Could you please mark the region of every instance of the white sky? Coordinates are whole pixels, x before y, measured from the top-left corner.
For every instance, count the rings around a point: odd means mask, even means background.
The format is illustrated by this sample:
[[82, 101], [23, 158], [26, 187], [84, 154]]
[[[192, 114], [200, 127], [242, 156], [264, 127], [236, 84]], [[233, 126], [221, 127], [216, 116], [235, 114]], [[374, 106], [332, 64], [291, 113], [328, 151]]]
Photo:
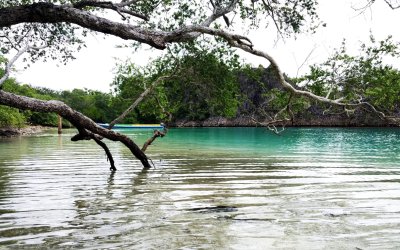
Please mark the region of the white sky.
[[[257, 49], [263, 50], [275, 57], [284, 72], [291, 76], [296, 76], [297, 72], [303, 73], [308, 69], [307, 65], [323, 61], [332, 53], [334, 48], [338, 48], [345, 37], [349, 51], [356, 51], [362, 41], [367, 42], [371, 31], [375, 38], [381, 40], [392, 34], [395, 41], [400, 41], [400, 33], [397, 27], [400, 22], [400, 10], [392, 10], [381, 0], [376, 2], [373, 7], [361, 14], [353, 10], [352, 6], [359, 7], [368, 0], [320, 0], [319, 13], [321, 20], [327, 24], [326, 28], [321, 28], [313, 35], [302, 35], [294, 39], [281, 40], [276, 44], [276, 33], [264, 31], [252, 32], [249, 35]], [[57, 66], [58, 62], [52, 61], [46, 63], [38, 62], [29, 68], [22, 70], [22, 63], [16, 65], [18, 70], [13, 75], [19, 82], [59, 90], [70, 90], [76, 88], [86, 88], [108, 92], [114, 76], [113, 70], [118, 61], [128, 59], [140, 65], [145, 65], [150, 58], [154, 58], [163, 52], [158, 51], [154, 52], [147, 49], [137, 52], [130, 49], [122, 49], [114, 47], [123, 43], [121, 39], [109, 36], [105, 38], [90, 36], [87, 41], [87, 47], [75, 54], [76, 59], [65, 65]], [[251, 55], [240, 53], [245, 60], [255, 66], [261, 65], [268, 66], [266, 61]], [[314, 50], [306, 64], [299, 70], [300, 66], [308, 55], [314, 48]], [[400, 66], [400, 61], [393, 61], [393, 65]]]

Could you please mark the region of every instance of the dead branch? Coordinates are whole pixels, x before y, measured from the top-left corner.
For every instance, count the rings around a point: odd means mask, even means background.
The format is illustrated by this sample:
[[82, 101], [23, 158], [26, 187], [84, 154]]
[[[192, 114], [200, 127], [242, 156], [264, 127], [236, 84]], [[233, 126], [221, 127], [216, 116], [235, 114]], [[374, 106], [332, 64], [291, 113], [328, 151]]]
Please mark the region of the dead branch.
[[[174, 69], [174, 73], [171, 75], [161, 76], [155, 80], [151, 86], [146, 89], [141, 94], [133, 103], [129, 108], [125, 110], [122, 114], [115, 119], [109, 124], [108, 129], [112, 129], [114, 125], [126, 117], [146, 96], [153, 91], [156, 86], [161, 82], [172, 77], [175, 73], [177, 69], [178, 68]], [[144, 153], [147, 149], [158, 137], [163, 137], [167, 135], [168, 129], [166, 124], [172, 119], [172, 114], [166, 111], [165, 109], [157, 97], [155, 97], [157, 102], [163, 113], [167, 114], [167, 121], [163, 124], [164, 126], [163, 131], [155, 130], [154, 131], [152, 137], [149, 138], [144, 144], [141, 150]]]
[[314, 46], [310, 52], [308, 54], [299, 67], [297, 68], [296, 77], [298, 77], [299, 73], [299, 72], [304, 65], [308, 62], [312, 54], [313, 54], [317, 47], [314, 44]]
[[[279, 135], [284, 131], [287, 124], [290, 120], [291, 119], [284, 119], [276, 120], [271, 118], [269, 121], [265, 121], [261, 122], [256, 119], [253, 117], [251, 117], [251, 119], [256, 126], [259, 126], [264, 127], [271, 131], [277, 135]], [[276, 126], [279, 125], [280, 129]]]

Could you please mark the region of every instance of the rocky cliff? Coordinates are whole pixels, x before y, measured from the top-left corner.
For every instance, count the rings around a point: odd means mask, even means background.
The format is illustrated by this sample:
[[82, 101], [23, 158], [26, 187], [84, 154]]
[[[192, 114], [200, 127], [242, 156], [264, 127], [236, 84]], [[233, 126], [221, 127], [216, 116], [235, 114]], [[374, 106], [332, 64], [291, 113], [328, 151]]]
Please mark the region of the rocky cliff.
[[[282, 88], [275, 76], [274, 72], [270, 69], [259, 68], [254, 70], [256, 76], [251, 77], [243, 73], [238, 75], [240, 91], [243, 97], [238, 109], [237, 115], [233, 118], [217, 117], [213, 117], [200, 121], [195, 121], [182, 119], [174, 121], [171, 125], [178, 127], [219, 127], [250, 126], [255, 126], [252, 117], [257, 116], [257, 108], [263, 105], [266, 106], [266, 110], [272, 115], [277, 111], [272, 109], [268, 110], [268, 100], [264, 94], [273, 89], [281, 90]], [[318, 104], [315, 104], [310, 106], [303, 111], [297, 113], [293, 122], [286, 126], [327, 126], [332, 127], [336, 126], [351, 127], [358, 127], [375, 126], [379, 127], [386, 126], [399, 126], [395, 124], [381, 119], [376, 115], [362, 110], [356, 111], [350, 114], [346, 113], [336, 114], [324, 114], [325, 109]], [[400, 120], [400, 111], [394, 114]], [[259, 121], [262, 119], [259, 115]]]

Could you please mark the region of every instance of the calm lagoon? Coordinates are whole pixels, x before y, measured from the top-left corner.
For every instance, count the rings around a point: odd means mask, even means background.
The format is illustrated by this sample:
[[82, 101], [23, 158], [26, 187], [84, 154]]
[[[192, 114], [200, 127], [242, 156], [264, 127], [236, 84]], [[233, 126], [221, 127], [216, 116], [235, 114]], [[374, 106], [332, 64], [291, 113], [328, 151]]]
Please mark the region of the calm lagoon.
[[[0, 248], [41, 248], [131, 249], [400, 249], [400, 128], [289, 128], [280, 137], [262, 128], [181, 128], [170, 130], [166, 137], [158, 140], [146, 151], [157, 167], [144, 172], [140, 164], [122, 144], [107, 142], [115, 158], [118, 171], [111, 174], [104, 152], [93, 142], [70, 142], [75, 130], [66, 130], [60, 137], [55, 130], [32, 136], [0, 140]], [[124, 131], [140, 145], [152, 134], [151, 130]]]

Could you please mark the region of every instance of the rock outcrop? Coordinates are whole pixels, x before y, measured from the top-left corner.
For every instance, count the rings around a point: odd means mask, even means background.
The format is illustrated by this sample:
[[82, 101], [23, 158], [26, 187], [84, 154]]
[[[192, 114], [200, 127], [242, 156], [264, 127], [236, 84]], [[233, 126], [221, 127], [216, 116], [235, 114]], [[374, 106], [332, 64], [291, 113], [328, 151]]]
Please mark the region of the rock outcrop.
[[[282, 88], [271, 68], [259, 68], [254, 70], [255, 74], [258, 74], [258, 81], [251, 77], [243, 73], [238, 76], [240, 90], [244, 98], [238, 109], [237, 115], [233, 118], [217, 117], [211, 117], [201, 121], [195, 121], [182, 119], [172, 122], [170, 126], [183, 127], [231, 127], [240, 126], [242, 127], [255, 126], [252, 116], [257, 113], [257, 108], [263, 105], [267, 105], [266, 110], [272, 115], [276, 113], [276, 110], [268, 110], [268, 102], [267, 98], [264, 94], [273, 89], [281, 90]], [[362, 110], [358, 110], [351, 114], [344, 113], [338, 114], [324, 114], [324, 109], [317, 103], [296, 114], [294, 121], [286, 126], [327, 126], [332, 127], [336, 126], [347, 127], [361, 127], [372, 126], [376, 127], [391, 126], [399, 126], [389, 121], [381, 119], [375, 114]], [[395, 119], [400, 120], [400, 111], [398, 114], [394, 114]]]

